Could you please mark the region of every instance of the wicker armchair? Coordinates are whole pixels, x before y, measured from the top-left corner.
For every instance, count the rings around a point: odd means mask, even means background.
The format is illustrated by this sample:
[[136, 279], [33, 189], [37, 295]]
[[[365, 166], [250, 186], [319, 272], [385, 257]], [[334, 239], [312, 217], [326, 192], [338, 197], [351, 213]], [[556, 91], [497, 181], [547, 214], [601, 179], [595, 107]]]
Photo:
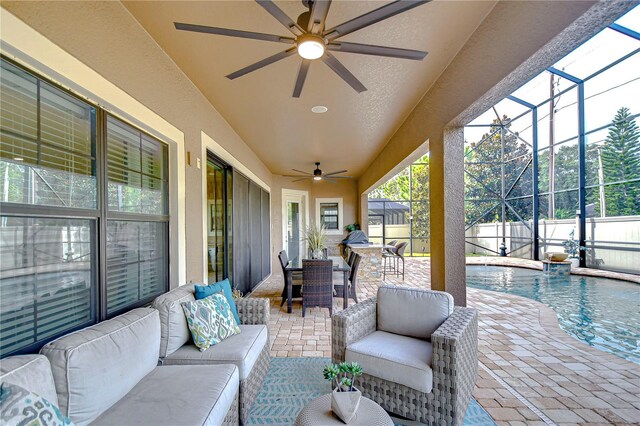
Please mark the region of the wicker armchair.
[[[358, 386], [364, 395], [377, 403], [390, 413], [430, 425], [461, 425], [467, 408], [476, 379], [478, 366], [477, 357], [477, 313], [476, 309], [449, 306], [450, 313], [446, 319], [432, 332], [429, 340], [408, 337], [389, 333], [395, 339], [405, 339], [431, 348], [431, 362], [429, 366], [432, 377], [431, 383], [424, 383], [430, 390], [425, 392], [406, 385], [367, 374], [368, 366], [362, 365], [365, 371]], [[399, 291], [428, 292], [437, 296], [445, 293], [397, 287], [383, 287], [379, 289], [378, 296], [352, 306], [345, 310], [337, 313], [332, 318], [332, 358], [334, 363], [354, 360], [352, 354], [357, 342], [362, 342], [375, 333], [379, 333], [378, 322], [382, 320], [380, 316], [390, 314], [378, 311], [378, 304], [383, 290], [390, 288]], [[396, 356], [402, 357], [402, 345], [395, 345], [393, 349], [374, 348], [382, 352], [394, 351]], [[397, 373], [392, 360], [386, 360], [386, 368], [392, 375]], [[404, 309], [403, 312], [394, 311], [391, 315], [408, 318]], [[425, 315], [430, 315], [432, 309], [431, 305], [428, 310], [423, 307]], [[423, 320], [416, 318], [416, 323]], [[415, 329], [415, 324], [408, 327]]]
[[314, 307], [329, 308], [330, 315], [332, 315], [333, 299], [333, 289], [332, 260], [326, 260], [306, 259], [302, 261], [303, 263], [303, 288], [302, 286], [303, 297], [302, 316], [305, 316], [306, 307]]

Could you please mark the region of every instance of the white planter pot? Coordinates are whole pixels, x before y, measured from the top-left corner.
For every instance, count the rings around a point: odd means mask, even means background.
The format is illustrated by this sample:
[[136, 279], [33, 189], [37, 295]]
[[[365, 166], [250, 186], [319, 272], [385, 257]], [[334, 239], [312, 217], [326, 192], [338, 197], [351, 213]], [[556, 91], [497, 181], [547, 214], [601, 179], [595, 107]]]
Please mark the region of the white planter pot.
[[580, 259], [578, 258], [572, 258], [568, 259], [571, 261], [571, 266], [572, 268], [576, 268], [580, 266]]
[[339, 392], [336, 387], [332, 393], [331, 402], [331, 409], [334, 414], [340, 418], [343, 422], [348, 424], [352, 419], [358, 409], [362, 394], [359, 390], [348, 392]]

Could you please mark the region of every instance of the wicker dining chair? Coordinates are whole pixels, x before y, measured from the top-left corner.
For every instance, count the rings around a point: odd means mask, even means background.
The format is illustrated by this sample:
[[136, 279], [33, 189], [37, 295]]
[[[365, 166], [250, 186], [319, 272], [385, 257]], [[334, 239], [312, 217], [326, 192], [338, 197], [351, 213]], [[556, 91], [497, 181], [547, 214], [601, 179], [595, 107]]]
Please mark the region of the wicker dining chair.
[[[350, 264], [350, 270], [348, 282], [349, 290], [348, 288], [349, 293], [348, 297], [353, 299], [358, 304], [356, 282], [357, 284], [357, 275], [359, 266], [362, 256], [356, 253], [354, 253], [352, 264]], [[342, 297], [343, 293], [343, 278], [341, 273], [340, 279], [334, 282], [334, 295], [337, 297]]]
[[[287, 274], [285, 269], [289, 262], [288, 256], [286, 251], [282, 250], [278, 256], [282, 270], [283, 276], [283, 285], [281, 307], [283, 306], [287, 299], [287, 280], [286, 278]], [[298, 298], [302, 297], [301, 291], [302, 287], [302, 275], [298, 272], [292, 272], [292, 298]]]
[[306, 307], [315, 307], [328, 308], [331, 316], [332, 315], [333, 297], [332, 260], [316, 259], [305, 259], [302, 261], [303, 267], [303, 278], [302, 291], [303, 295], [302, 316], [305, 316]]

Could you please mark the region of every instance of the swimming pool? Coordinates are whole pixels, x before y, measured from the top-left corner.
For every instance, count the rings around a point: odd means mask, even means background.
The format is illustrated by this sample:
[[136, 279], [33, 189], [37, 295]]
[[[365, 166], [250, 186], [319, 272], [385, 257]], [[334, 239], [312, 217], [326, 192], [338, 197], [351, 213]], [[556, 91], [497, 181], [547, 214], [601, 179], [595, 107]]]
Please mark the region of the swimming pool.
[[555, 310], [560, 327], [569, 334], [594, 347], [621, 357], [636, 363], [640, 363], [640, 285], [628, 282], [602, 278], [573, 275], [567, 276], [547, 276], [540, 271], [520, 268], [493, 266], [475, 266], [467, 266], [467, 285], [473, 288], [497, 291], [529, 298], [541, 302]]

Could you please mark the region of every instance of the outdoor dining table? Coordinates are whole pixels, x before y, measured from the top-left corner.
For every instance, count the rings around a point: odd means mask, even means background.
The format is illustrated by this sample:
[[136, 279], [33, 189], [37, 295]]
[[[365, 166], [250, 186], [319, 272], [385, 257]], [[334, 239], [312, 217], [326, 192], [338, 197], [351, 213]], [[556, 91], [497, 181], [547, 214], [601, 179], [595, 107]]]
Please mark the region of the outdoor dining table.
[[[343, 272], [343, 307], [345, 310], [348, 306], [348, 297], [349, 293], [348, 288], [348, 280], [350, 269], [350, 267], [344, 258], [340, 256], [328, 256], [327, 259], [332, 260], [333, 263], [332, 268], [334, 272]], [[292, 276], [294, 271], [303, 271], [301, 258], [295, 258], [290, 261], [285, 268], [287, 288], [287, 313], [292, 313], [292, 289], [293, 281]]]

